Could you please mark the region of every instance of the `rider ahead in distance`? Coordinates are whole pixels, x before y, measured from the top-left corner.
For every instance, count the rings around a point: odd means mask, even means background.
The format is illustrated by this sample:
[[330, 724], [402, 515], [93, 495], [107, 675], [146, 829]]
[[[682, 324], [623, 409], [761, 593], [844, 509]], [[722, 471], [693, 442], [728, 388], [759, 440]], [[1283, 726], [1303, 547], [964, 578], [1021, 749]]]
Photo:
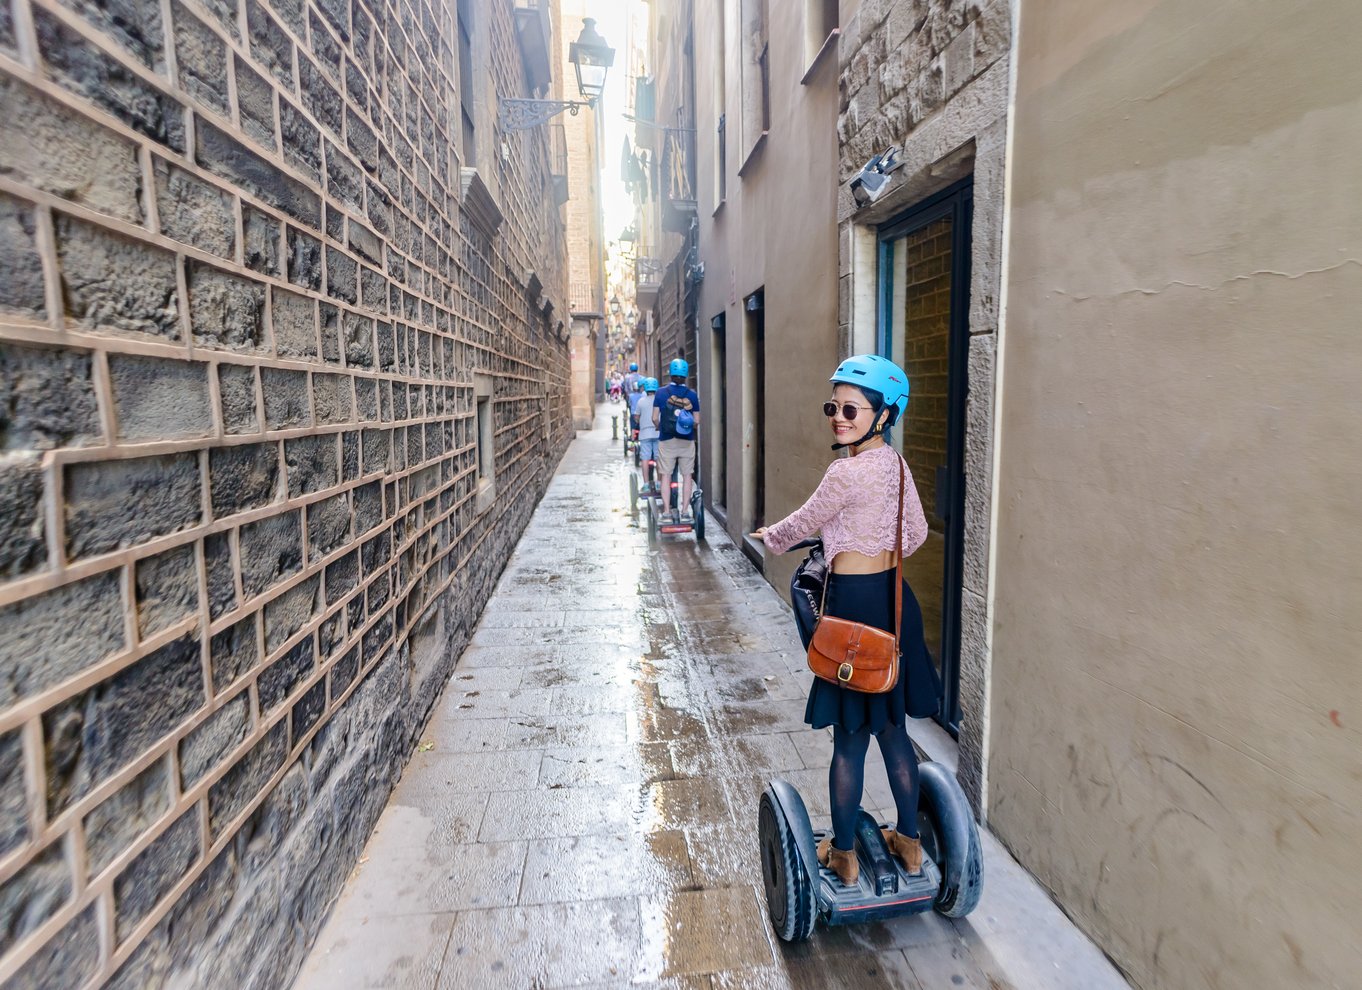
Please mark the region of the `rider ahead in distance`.
[[[695, 464], [696, 436], [700, 421], [700, 402], [698, 394], [686, 385], [689, 369], [685, 359], [675, 358], [668, 365], [670, 383], [657, 391], [652, 412], [653, 423], [659, 429], [659, 475], [663, 515], [671, 511], [675, 522], [681, 522], [682, 507], [689, 507], [694, 482], [693, 475]], [[679, 465], [683, 494], [678, 506], [672, 508], [670, 481], [672, 470]]]

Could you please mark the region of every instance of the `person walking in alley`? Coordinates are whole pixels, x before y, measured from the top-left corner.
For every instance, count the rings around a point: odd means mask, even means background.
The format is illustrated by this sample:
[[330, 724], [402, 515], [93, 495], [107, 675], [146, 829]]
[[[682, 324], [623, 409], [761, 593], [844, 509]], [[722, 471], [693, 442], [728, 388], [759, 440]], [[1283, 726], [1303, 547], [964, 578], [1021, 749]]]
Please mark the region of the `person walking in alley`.
[[[652, 412], [653, 423], [659, 429], [659, 471], [663, 516], [672, 513], [674, 522], [682, 522], [683, 507], [689, 507], [693, 486], [693, 474], [695, 465], [696, 435], [700, 420], [700, 402], [698, 394], [686, 385], [689, 371], [688, 364], [683, 358], [675, 358], [668, 365], [670, 383], [657, 391]], [[670, 480], [673, 469], [679, 465], [682, 496], [678, 506], [671, 506]]]
[[[909, 391], [908, 377], [895, 363], [876, 355], [859, 355], [842, 362], [829, 381], [835, 386], [823, 408], [835, 440], [833, 450], [848, 449], [851, 456], [833, 461], [810, 499], [791, 515], [752, 534], [778, 555], [801, 540], [820, 532], [829, 562], [825, 614], [895, 632], [896, 546], [906, 558], [926, 541], [927, 523], [910, 472], [888, 440], [888, 431], [905, 413]], [[907, 718], [935, 715], [940, 691], [925, 641], [921, 608], [905, 580], [899, 622], [899, 680], [888, 692], [871, 695], [815, 678], [806, 706], [805, 721], [815, 728], [833, 727], [834, 752], [828, 776], [833, 834], [817, 846], [818, 862], [831, 867], [844, 884], [854, 884], [859, 871], [853, 844], [855, 823], [864, 784], [864, 764], [872, 734], [880, 745], [896, 807], [896, 829], [884, 831], [887, 844], [911, 875], [921, 872], [922, 851], [917, 829], [918, 775], [916, 755], [906, 731]], [[905, 480], [899, 505], [901, 469]], [[902, 530], [896, 533], [901, 510]]]

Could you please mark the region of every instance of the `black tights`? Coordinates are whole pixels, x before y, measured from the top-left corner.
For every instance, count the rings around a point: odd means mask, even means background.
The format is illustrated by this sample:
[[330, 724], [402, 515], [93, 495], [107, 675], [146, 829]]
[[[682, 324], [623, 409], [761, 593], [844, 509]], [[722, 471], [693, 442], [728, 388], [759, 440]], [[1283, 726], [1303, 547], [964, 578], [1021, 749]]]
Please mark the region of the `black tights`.
[[[871, 736], [869, 727], [853, 733], [834, 725], [834, 750], [829, 773], [829, 788], [835, 847], [843, 851], [853, 849], [855, 822], [864, 785], [864, 764]], [[882, 753], [897, 812], [897, 830], [908, 837], [917, 837], [918, 773], [916, 753], [903, 725], [890, 725], [876, 735]]]

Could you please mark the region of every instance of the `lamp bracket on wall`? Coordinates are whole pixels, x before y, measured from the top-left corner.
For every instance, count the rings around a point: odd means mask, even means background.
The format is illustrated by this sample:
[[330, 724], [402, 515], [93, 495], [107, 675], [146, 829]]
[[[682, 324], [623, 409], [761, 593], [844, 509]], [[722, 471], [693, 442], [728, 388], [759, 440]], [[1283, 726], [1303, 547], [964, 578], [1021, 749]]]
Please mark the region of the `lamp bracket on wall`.
[[525, 130], [541, 125], [565, 110], [573, 116], [578, 115], [582, 107], [593, 108], [596, 101], [579, 101], [521, 98], [502, 98], [500, 102], [500, 112], [499, 117], [502, 128], [507, 131], [516, 131]]

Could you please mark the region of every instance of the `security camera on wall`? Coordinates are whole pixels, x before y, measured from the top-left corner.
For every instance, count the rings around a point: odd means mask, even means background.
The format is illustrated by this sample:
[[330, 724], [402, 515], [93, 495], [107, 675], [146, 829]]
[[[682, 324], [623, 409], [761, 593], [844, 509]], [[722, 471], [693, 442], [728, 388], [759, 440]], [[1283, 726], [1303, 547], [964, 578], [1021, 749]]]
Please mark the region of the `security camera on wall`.
[[896, 146], [893, 146], [870, 160], [852, 180], [850, 186], [853, 197], [858, 206], [863, 207], [868, 206], [880, 198], [889, 186], [891, 173], [901, 165], [898, 156], [901, 150]]

